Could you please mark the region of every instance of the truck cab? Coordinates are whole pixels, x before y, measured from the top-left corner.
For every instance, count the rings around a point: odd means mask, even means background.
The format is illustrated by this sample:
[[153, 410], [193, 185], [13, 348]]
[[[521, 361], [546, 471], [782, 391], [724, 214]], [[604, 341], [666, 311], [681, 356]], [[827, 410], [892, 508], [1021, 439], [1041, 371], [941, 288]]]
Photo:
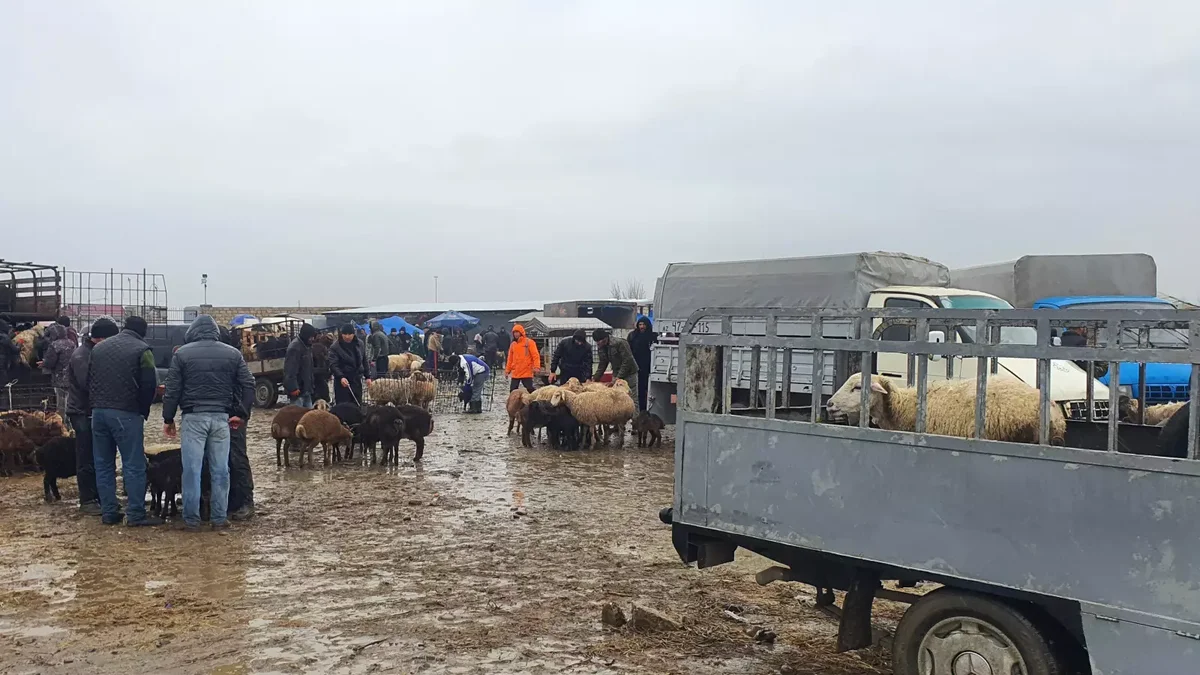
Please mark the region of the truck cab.
[[[1145, 370], [1145, 399], [1148, 404], [1168, 403], [1188, 400], [1190, 396], [1190, 384], [1191, 368], [1186, 364], [1158, 363], [1147, 363]], [[1176, 308], [1173, 302], [1152, 296], [1062, 296], [1041, 299], [1034, 303], [1033, 309], [1075, 309], [1168, 310]], [[1187, 348], [1189, 341], [1185, 332], [1176, 329], [1154, 328], [1147, 331], [1140, 339], [1141, 345], [1156, 348]], [[1122, 364], [1117, 385], [1120, 393], [1136, 400], [1143, 396], [1139, 384], [1140, 376], [1137, 364]], [[1139, 334], [1131, 329], [1124, 329], [1121, 339], [1122, 344], [1139, 345]], [[1107, 386], [1111, 386], [1111, 372], [1098, 379]]]
[[[911, 309], [1000, 310], [1013, 309], [1012, 305], [999, 297], [983, 292], [941, 287], [889, 286], [872, 291], [868, 301], [868, 309]], [[1068, 419], [1086, 419], [1088, 374], [1072, 361], [1054, 360], [1051, 364], [1050, 391], [1051, 399], [1060, 406]], [[879, 353], [875, 356], [877, 373], [904, 383], [909, 379], [909, 355], [905, 353]], [[1030, 359], [998, 358], [997, 373], [1014, 377], [1032, 386], [1037, 387], [1036, 361]], [[1035, 345], [1037, 341], [1036, 331], [1029, 327], [1004, 326], [999, 331], [999, 343]], [[944, 327], [930, 326], [931, 339], [965, 343], [975, 342], [974, 328], [960, 327], [952, 331]], [[951, 357], [945, 374], [956, 379], [973, 379], [977, 372], [977, 360], [973, 358]], [[1094, 419], [1107, 419], [1108, 391], [1103, 385], [1093, 384]], [[910, 325], [892, 325], [885, 328], [880, 335], [881, 340], [905, 342], [913, 340]], [[945, 363], [943, 357], [930, 357], [934, 361]], [[874, 327], [877, 331], [882, 322], [876, 319]], [[931, 372], [940, 372], [931, 365]], [[1138, 371], [1132, 369], [1135, 380]]]

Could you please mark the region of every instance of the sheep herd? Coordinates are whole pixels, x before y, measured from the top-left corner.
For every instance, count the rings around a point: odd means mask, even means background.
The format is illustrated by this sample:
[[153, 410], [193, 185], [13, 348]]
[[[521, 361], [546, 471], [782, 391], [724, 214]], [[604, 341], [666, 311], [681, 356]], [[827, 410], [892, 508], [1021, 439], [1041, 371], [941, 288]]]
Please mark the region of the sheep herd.
[[382, 449], [381, 464], [399, 464], [399, 442], [405, 439], [413, 441], [416, 447], [414, 462], [423, 458], [424, 439], [432, 433], [434, 426], [433, 417], [426, 408], [408, 403], [395, 404], [390, 402], [360, 406], [354, 403], [340, 403], [331, 407], [324, 401], [318, 401], [314, 409], [291, 405], [281, 408], [272, 420], [271, 435], [276, 441], [277, 466], [290, 467], [289, 452], [294, 449], [299, 451], [300, 467], [304, 468], [306, 456], [309, 467], [313, 466], [312, 452], [318, 444], [322, 447], [323, 465], [328, 466], [334, 461], [353, 460], [356, 447], [362, 449], [362, 458], [372, 464], [380, 460], [376, 446]]
[[662, 420], [655, 415], [643, 412], [639, 414], [628, 385], [623, 380], [616, 380], [611, 386], [594, 382], [582, 384], [575, 377], [560, 386], [550, 385], [538, 388], [531, 393], [520, 387], [510, 393], [506, 406], [509, 419], [509, 434], [515, 425], [525, 447], [532, 447], [531, 431], [545, 429], [551, 448], [573, 450], [592, 447], [602, 440], [607, 444], [615, 435], [618, 447], [624, 447], [625, 425], [632, 421], [631, 431], [638, 436], [638, 446], [655, 445], [661, 447]]

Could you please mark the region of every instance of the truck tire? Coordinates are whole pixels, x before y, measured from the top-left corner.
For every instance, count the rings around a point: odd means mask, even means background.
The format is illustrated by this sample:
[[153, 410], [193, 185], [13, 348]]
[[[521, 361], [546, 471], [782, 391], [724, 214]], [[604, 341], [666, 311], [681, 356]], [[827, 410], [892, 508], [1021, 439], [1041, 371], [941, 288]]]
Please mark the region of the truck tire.
[[273, 408], [277, 405], [279, 396], [278, 389], [275, 383], [265, 378], [258, 378], [255, 383], [255, 389], [254, 402], [257, 407], [269, 409]]
[[988, 596], [951, 589], [939, 589], [926, 595], [907, 610], [897, 628], [893, 645], [893, 667], [895, 675], [938, 675], [945, 672], [960, 675], [1061, 675], [1059, 660], [1043, 634], [1031, 620], [1013, 606]]

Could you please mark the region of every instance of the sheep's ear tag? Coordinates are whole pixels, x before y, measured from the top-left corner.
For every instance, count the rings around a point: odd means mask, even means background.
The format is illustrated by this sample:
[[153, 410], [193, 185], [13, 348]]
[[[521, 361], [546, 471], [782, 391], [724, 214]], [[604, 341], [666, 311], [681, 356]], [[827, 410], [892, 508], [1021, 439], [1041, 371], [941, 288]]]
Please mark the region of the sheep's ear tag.
[[888, 393], [887, 389], [880, 383], [876, 381], [872, 380], [871, 385], [871, 390], [880, 394], [887, 395]]

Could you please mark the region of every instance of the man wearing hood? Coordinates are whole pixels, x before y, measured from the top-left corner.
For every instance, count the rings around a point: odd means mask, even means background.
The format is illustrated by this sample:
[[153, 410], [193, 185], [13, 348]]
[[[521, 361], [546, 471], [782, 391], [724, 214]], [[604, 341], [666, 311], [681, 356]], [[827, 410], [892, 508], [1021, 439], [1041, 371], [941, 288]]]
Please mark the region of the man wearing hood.
[[[164, 433], [171, 438], [181, 435], [183, 470], [182, 484], [184, 529], [195, 532], [200, 526], [201, 471], [207, 458], [211, 479], [210, 520], [213, 529], [228, 528], [227, 513], [230, 484], [229, 463], [231, 427], [241, 427], [246, 410], [253, 404], [254, 380], [240, 352], [235, 348], [221, 342], [218, 326], [210, 315], [200, 315], [192, 323], [185, 335], [185, 343], [173, 355], [163, 398]], [[175, 415], [180, 409], [183, 414], [181, 433], [176, 430]]]
[[409, 351], [411, 342], [411, 337], [404, 326], [402, 326], [397, 336], [397, 354], [403, 354]]
[[14, 342], [12, 338], [12, 326], [5, 320], [0, 318], [0, 388], [8, 384], [11, 380], [11, 371], [20, 359], [20, 349]]
[[482, 343], [482, 354], [485, 361], [491, 368], [495, 365], [499, 341], [499, 337], [495, 330], [493, 325], [489, 325], [483, 333], [481, 337]]
[[371, 332], [368, 338], [368, 360], [374, 367], [376, 376], [385, 376], [388, 371], [388, 357], [390, 353], [390, 344], [381, 324], [375, 320], [370, 323]]
[[143, 317], [131, 316], [125, 319], [123, 331], [93, 347], [87, 378], [92, 415], [93, 453], [97, 486], [102, 508], [102, 522], [111, 525], [119, 523], [122, 517], [116, 491], [115, 456], [120, 451], [126, 496], [125, 523], [132, 527], [162, 524], [162, 519], [146, 515], [144, 504], [146, 485], [144, 445], [144, 421], [148, 419], [157, 389], [157, 380], [153, 353], [144, 340], [148, 327]]
[[348, 323], [339, 328], [339, 339], [330, 347], [326, 359], [334, 379], [334, 395], [336, 403], [348, 402], [362, 405], [363, 397], [363, 382], [365, 378], [368, 387], [371, 383], [369, 366], [365, 354], [365, 347], [362, 341], [356, 338], [354, 325]]
[[106, 317], [96, 320], [80, 346], [75, 349], [69, 360], [67, 372], [68, 399], [67, 410], [70, 422], [76, 434], [76, 467], [80, 512], [87, 515], [101, 515], [102, 511], [97, 490], [91, 422], [91, 406], [88, 388], [88, 379], [92, 350], [98, 344], [118, 334], [119, 328], [113, 320]]
[[520, 324], [515, 324], [512, 330], [512, 340], [508, 353], [505, 370], [510, 377], [510, 392], [523, 385], [527, 391], [533, 392], [533, 378], [535, 371], [541, 366], [541, 358], [535, 343], [527, 337], [524, 327]]
[[56, 396], [57, 409], [60, 416], [69, 424], [67, 412], [68, 385], [67, 378], [67, 372], [71, 357], [77, 345], [75, 341], [70, 338], [66, 327], [56, 322], [48, 326], [45, 331], [44, 336], [47, 345], [40, 365], [44, 372], [51, 376], [51, 380]]
[[644, 316], [640, 316], [637, 321], [635, 329], [627, 338], [635, 361], [638, 367], [638, 396], [639, 410], [647, 411], [647, 403], [648, 381], [650, 372], [652, 345], [657, 341], [657, 333], [653, 331], [653, 327], [650, 319]]
[[312, 345], [316, 335], [316, 329], [306, 322], [300, 328], [297, 335], [288, 346], [285, 359], [283, 383], [291, 404], [309, 408], [313, 407], [314, 379], [314, 371], [312, 351]]

